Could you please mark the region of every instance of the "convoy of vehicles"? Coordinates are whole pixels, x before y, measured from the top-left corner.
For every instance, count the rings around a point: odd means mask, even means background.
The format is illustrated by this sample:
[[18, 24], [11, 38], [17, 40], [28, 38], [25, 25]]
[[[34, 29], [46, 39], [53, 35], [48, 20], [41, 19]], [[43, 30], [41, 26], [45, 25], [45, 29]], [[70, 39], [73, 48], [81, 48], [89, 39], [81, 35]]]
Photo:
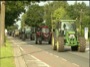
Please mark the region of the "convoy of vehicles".
[[49, 29], [49, 27], [45, 25], [39, 26], [35, 28], [36, 27], [30, 27], [28, 26], [23, 28], [19, 30], [16, 30], [18, 29], [11, 31], [10, 29], [8, 33], [10, 36], [18, 37], [23, 40], [30, 39], [30, 40], [34, 40], [36, 44], [42, 44], [43, 40], [44, 41], [48, 42], [48, 44], [52, 44], [52, 49], [54, 50], [61, 51], [59, 52], [64, 51], [64, 46], [70, 46], [72, 51], [76, 51], [85, 52], [86, 44], [84, 36], [80, 35], [80, 30], [78, 33], [76, 22], [75, 20], [61, 20], [58, 22], [53, 21], [52, 24], [52, 29]]

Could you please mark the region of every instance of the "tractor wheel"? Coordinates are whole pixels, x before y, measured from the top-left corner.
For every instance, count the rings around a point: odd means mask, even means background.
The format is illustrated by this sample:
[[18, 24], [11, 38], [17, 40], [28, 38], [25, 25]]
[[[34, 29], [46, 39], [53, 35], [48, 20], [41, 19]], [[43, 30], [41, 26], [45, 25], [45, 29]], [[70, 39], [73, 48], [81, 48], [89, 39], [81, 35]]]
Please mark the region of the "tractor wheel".
[[78, 46], [77, 45], [75, 46], [71, 46], [71, 50], [73, 51], [77, 51], [78, 50]]
[[23, 33], [22, 38], [22, 40], [25, 41], [25, 35]]
[[38, 44], [37, 40], [36, 39], [35, 43]]
[[78, 51], [83, 52], [85, 52], [86, 44], [85, 38], [83, 37], [79, 37], [79, 44]]
[[52, 49], [55, 50], [56, 50], [56, 48], [54, 36], [52, 36], [52, 42], [51, 40], [52, 44]]
[[36, 35], [35, 38], [35, 44], [38, 44], [38, 39]]
[[42, 44], [42, 40], [40, 36], [38, 39], [39, 44]]
[[49, 39], [48, 44], [51, 44], [51, 39]]
[[42, 40], [39, 40], [39, 44], [42, 44]]
[[64, 38], [63, 37], [59, 37], [56, 42], [57, 48], [58, 53], [59, 52], [63, 52], [64, 50]]

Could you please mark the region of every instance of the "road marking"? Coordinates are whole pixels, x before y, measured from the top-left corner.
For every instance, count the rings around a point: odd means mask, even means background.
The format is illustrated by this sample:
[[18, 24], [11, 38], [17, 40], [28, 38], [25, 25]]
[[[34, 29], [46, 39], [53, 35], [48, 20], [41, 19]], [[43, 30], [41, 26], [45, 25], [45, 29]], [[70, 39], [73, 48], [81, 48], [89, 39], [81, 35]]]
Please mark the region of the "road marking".
[[66, 59], [62, 58], [61, 57], [62, 60], [67, 61]]
[[26, 60], [28, 61], [32, 61], [30, 62], [34, 61], [34, 62], [39, 60]]
[[54, 54], [50, 53], [48, 54], [52, 55]]
[[71, 63], [77, 66], [77, 67], [81, 67], [77, 64], [75, 63]]
[[21, 47], [19, 48], [23, 51], [24, 51]]
[[58, 58], [60, 57], [56, 55], [55, 55], [54, 56]]
[[[33, 58], [41, 62], [40, 63], [43, 63], [44, 66], [51, 67], [47, 64], [34, 56], [29, 54]], [[39, 63], [39, 62], [38, 62]]]
[[50, 53], [46, 51], [45, 51], [48, 55]]

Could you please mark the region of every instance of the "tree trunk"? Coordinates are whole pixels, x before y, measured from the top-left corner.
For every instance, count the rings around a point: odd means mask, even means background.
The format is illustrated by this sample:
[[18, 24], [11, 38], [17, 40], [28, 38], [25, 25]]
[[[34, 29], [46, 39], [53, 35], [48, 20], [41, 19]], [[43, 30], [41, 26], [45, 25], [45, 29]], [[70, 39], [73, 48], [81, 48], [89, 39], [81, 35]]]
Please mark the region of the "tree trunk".
[[0, 18], [0, 46], [1, 46], [5, 45], [4, 41], [5, 35], [5, 1], [0, 1], [2, 2], [1, 6], [0, 15], [1, 20]]

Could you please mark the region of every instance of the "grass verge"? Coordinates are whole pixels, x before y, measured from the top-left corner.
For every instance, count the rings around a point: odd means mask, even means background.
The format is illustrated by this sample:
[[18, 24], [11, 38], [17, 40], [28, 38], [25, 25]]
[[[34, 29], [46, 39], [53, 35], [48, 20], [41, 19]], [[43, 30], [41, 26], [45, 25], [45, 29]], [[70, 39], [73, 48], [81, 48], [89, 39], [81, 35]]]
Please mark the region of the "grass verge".
[[0, 47], [0, 67], [15, 67], [14, 59], [13, 50], [13, 49], [9, 41], [7, 39], [6, 43], [6, 47], [4, 46]]

